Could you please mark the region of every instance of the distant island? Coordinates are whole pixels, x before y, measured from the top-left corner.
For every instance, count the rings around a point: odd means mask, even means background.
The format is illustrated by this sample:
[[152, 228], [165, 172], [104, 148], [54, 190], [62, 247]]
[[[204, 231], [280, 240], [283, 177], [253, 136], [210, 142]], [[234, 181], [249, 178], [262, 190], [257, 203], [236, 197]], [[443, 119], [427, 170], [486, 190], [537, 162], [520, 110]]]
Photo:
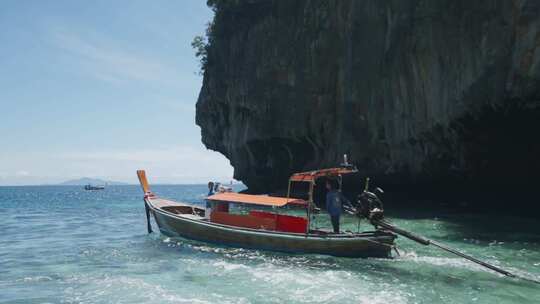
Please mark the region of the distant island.
[[78, 179], [70, 180], [61, 183], [58, 185], [65, 185], [76, 186], [89, 185], [87, 184], [94, 185], [128, 185], [128, 183], [119, 182], [115, 181], [108, 181], [100, 179], [83, 177]]

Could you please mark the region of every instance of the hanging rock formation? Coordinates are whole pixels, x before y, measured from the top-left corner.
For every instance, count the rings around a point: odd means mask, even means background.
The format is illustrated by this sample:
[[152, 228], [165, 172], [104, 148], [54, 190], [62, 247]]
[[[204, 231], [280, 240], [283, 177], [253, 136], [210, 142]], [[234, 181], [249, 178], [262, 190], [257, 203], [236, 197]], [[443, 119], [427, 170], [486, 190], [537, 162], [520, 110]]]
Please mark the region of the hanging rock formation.
[[497, 185], [509, 182], [538, 180], [540, 149], [540, 105], [540, 2], [525, 0], [453, 0], [437, 1], [403, 0], [328, 1], [316, 0], [255, 0], [217, 1], [208, 1], [216, 13], [210, 29], [203, 83], [197, 104], [196, 122], [201, 128], [203, 144], [225, 155], [235, 169], [235, 178], [241, 180], [254, 192], [263, 192], [285, 187], [287, 178], [292, 172], [337, 165], [345, 153], [367, 175], [374, 177], [379, 183], [410, 185], [442, 184], [461, 181], [463, 185]]

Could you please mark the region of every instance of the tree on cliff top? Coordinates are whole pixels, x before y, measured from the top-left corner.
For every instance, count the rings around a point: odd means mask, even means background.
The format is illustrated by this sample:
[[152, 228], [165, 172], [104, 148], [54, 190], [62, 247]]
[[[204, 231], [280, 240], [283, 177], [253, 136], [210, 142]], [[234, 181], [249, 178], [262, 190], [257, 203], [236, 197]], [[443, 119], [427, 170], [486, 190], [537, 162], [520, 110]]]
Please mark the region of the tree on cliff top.
[[203, 73], [206, 67], [207, 61], [207, 50], [208, 44], [206, 38], [202, 36], [199, 35], [194, 37], [193, 41], [191, 43], [192, 48], [195, 50], [195, 55], [200, 61], [200, 69], [199, 74]]
[[[200, 69], [199, 74], [203, 74], [208, 64], [208, 50], [218, 34], [214, 25], [216, 19], [223, 15], [223, 11], [229, 8], [235, 7], [245, 2], [241, 0], [207, 0], [207, 6], [214, 11], [214, 20], [207, 23], [205, 33], [204, 35], [199, 35], [195, 36], [191, 43], [192, 48], [195, 50], [195, 55], [200, 61]], [[220, 31], [221, 32], [225, 31], [222, 28]]]

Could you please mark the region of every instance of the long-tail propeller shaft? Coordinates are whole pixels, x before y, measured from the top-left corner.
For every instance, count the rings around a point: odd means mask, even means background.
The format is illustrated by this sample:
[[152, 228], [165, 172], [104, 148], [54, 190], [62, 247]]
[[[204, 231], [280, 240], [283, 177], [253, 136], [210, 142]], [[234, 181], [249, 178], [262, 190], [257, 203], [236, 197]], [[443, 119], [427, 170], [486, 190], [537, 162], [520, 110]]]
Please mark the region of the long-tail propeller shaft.
[[[370, 210], [364, 214], [375, 227], [380, 227], [412, 240], [425, 246], [432, 245], [447, 252], [448, 252], [466, 259], [482, 266], [509, 277], [522, 279], [528, 281], [540, 284], [540, 281], [533, 279], [523, 277], [512, 273], [499, 267], [485, 262], [464, 253], [435, 241], [413, 233], [402, 229], [391, 224], [384, 220], [382, 210], [382, 203], [376, 194], [369, 192], [369, 177], [366, 181], [364, 191], [365, 197], [371, 198], [368, 205]], [[372, 202], [379, 202], [381, 206], [380, 212], [374, 212], [373, 206]]]

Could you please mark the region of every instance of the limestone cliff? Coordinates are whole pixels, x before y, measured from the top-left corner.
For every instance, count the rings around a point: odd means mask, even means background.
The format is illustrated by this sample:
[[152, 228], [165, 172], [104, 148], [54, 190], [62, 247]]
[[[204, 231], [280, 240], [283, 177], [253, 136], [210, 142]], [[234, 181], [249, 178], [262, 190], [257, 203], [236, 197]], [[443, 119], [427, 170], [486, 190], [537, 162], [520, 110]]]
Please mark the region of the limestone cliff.
[[197, 104], [196, 122], [201, 128], [203, 142], [208, 148], [223, 153], [235, 168], [235, 176], [254, 191], [266, 191], [283, 187], [290, 172], [336, 165], [346, 152], [362, 172], [386, 183], [417, 183], [458, 180], [470, 183], [500, 183], [503, 176], [511, 176], [511, 180], [538, 180], [540, 148], [539, 132], [540, 62], [540, 2], [524, 0], [443, 0], [439, 1], [403, 0], [326, 1], [318, 0], [249, 0], [217, 1], [208, 1], [216, 13], [209, 34], [203, 84]]

